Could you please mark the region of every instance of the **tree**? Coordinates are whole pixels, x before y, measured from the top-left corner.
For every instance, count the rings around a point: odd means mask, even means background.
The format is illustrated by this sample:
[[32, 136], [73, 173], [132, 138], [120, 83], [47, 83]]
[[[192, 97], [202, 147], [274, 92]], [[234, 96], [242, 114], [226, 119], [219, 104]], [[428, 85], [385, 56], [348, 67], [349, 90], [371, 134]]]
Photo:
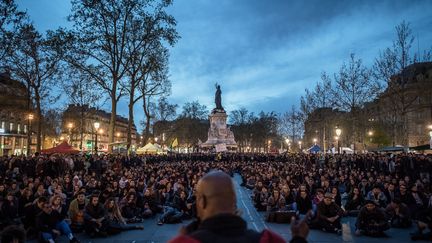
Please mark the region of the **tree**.
[[182, 109], [183, 109], [181, 114], [180, 116], [182, 117], [201, 120], [206, 120], [208, 115], [208, 111], [206, 106], [205, 105], [201, 105], [198, 101], [194, 101], [192, 102], [188, 102], [183, 105]]
[[[376, 79], [384, 84], [386, 94], [393, 98], [385, 102], [384, 110], [388, 110], [387, 123], [391, 128], [393, 146], [396, 142], [396, 136], [399, 132], [402, 137], [402, 144], [407, 144], [408, 140], [407, 116], [417, 98], [417, 95], [412, 95], [407, 92], [408, 84], [408, 72], [404, 72], [408, 66], [416, 62], [421, 59], [417, 55], [413, 55], [411, 49], [413, 43], [415, 39], [408, 23], [404, 21], [395, 27], [396, 33], [396, 38], [393, 42], [393, 45], [380, 52], [378, 58], [376, 58], [373, 68], [373, 74]], [[431, 60], [431, 51], [424, 52], [423, 61]]]
[[251, 132], [252, 134], [251, 126], [251, 122], [253, 119], [253, 113], [251, 113], [245, 108], [243, 107], [238, 110], [235, 110], [231, 112], [230, 117], [232, 126], [231, 127], [232, 130], [238, 146], [238, 150], [242, 152], [244, 151], [245, 147], [250, 146], [252, 141], [251, 140]]
[[0, 58], [1, 66], [8, 65], [6, 57], [13, 51], [13, 40], [21, 26], [26, 23], [27, 17], [26, 12], [18, 11], [17, 6], [13, 0], [0, 0], [0, 47], [1, 45], [0, 52]]
[[168, 78], [168, 51], [164, 46], [158, 45], [152, 49], [153, 54], [149, 63], [148, 71], [143, 77], [143, 79], [139, 87], [138, 87], [142, 97], [143, 105], [142, 105], [145, 116], [145, 122], [144, 141], [148, 140], [150, 133], [151, 122], [154, 117], [155, 111], [151, 109], [155, 107], [153, 100], [162, 95], [169, 95], [171, 88], [171, 83]]
[[75, 129], [78, 133], [80, 138], [79, 147], [81, 149], [83, 148], [83, 144], [84, 134], [86, 132], [86, 119], [93, 115], [88, 111], [90, 106], [97, 108], [102, 107], [106, 99], [103, 99], [103, 94], [98, 90], [97, 85], [87, 73], [73, 67], [74, 66], [70, 66], [65, 68], [67, 71], [67, 77], [64, 78], [62, 84], [62, 88], [64, 92], [67, 96], [70, 103], [75, 104], [79, 106], [79, 112], [74, 118], [74, 124], [79, 129]]
[[278, 122], [279, 130], [280, 134], [282, 134], [286, 137], [290, 138], [293, 143], [300, 141], [303, 131], [303, 124], [300, 112], [294, 107], [296, 106], [292, 106], [290, 111], [286, 112], [280, 116], [279, 117]]
[[25, 24], [19, 30], [19, 34], [14, 37], [13, 44], [13, 52], [9, 55], [8, 59], [14, 74], [20, 80], [24, 81], [31, 90], [30, 93], [34, 102], [36, 111], [37, 129], [36, 133], [37, 137], [36, 151], [40, 151], [41, 147], [43, 101], [44, 102], [56, 100], [59, 97], [53, 97], [50, 91], [59, 75], [60, 71], [59, 66], [63, 56], [62, 47], [63, 41], [56, 36], [53, 32], [48, 31], [45, 37], [38, 32], [32, 24]]
[[[132, 139], [131, 134], [134, 117], [134, 106], [138, 100], [143, 99], [146, 106], [144, 111], [148, 110], [148, 104], [152, 104], [152, 102], [145, 102], [149, 97], [154, 95], [164, 89], [152, 87], [148, 88], [148, 82], [141, 86], [142, 82], [147, 82], [150, 76], [156, 79], [158, 73], [165, 72], [168, 66], [160, 62], [167, 62], [168, 58], [167, 52], [162, 43], [165, 42], [172, 46], [174, 45], [179, 37], [175, 29], [176, 22], [174, 18], [165, 12], [165, 8], [172, 3], [169, 1], [163, 1], [157, 4], [153, 10], [148, 12], [145, 18], [135, 18], [128, 23], [131, 27], [131, 33], [128, 39], [125, 58], [125, 62], [129, 61], [129, 65], [127, 68], [127, 78], [121, 83], [129, 95], [129, 116], [127, 140], [128, 150], [131, 145]], [[148, 137], [150, 119], [149, 112], [145, 112], [146, 116], [146, 128], [145, 136]], [[169, 80], [164, 76], [164, 83]], [[139, 89], [144, 92], [140, 93], [136, 90]], [[163, 83], [159, 77], [159, 83]], [[170, 89], [166, 89], [168, 95]]]
[[350, 112], [351, 122], [350, 130], [352, 135], [350, 139], [354, 144], [363, 137], [359, 130], [358, 121], [361, 108], [363, 108], [365, 103], [374, 99], [378, 96], [382, 88], [378, 82], [371, 78], [371, 72], [363, 64], [361, 59], [356, 59], [354, 54], [351, 54], [349, 64], [344, 63], [337, 74], [334, 74], [334, 83], [333, 90], [334, 100], [337, 107], [344, 111]]
[[[114, 140], [114, 134], [117, 111], [117, 104], [119, 100], [126, 92], [124, 86], [120, 85], [121, 80], [126, 78], [127, 72], [131, 64], [131, 58], [136, 57], [133, 55], [128, 55], [128, 48], [134, 45], [130, 45], [129, 41], [134, 41], [134, 34], [137, 29], [135, 27], [145, 23], [149, 18], [149, 14], [146, 10], [153, 10], [152, 6], [164, 8], [170, 5], [171, 1], [162, 1], [161, 4], [154, 4], [154, 1], [138, 0], [72, 0], [72, 13], [68, 19], [74, 23], [73, 39], [74, 41], [73, 55], [69, 56], [68, 61], [78, 68], [88, 73], [108, 95], [111, 101], [111, 113], [109, 131], [109, 141], [111, 144]], [[175, 24], [175, 20], [170, 16], [166, 19]], [[109, 151], [112, 151], [112, 146], [109, 146]]]
[[176, 115], [176, 111], [178, 106], [177, 104], [170, 104], [165, 96], [161, 96], [153, 109], [155, 112], [155, 120], [158, 121], [168, 121], [174, 119]]

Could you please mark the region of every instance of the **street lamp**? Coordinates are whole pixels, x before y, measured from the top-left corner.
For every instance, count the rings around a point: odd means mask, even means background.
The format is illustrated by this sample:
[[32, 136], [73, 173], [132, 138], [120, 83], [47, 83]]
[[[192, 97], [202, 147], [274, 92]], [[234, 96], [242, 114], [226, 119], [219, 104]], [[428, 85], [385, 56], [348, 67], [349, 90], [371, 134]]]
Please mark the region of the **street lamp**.
[[302, 147], [301, 148], [302, 142], [303, 141], [298, 141], [298, 143], [300, 151], [301, 151]]
[[68, 126], [69, 137], [69, 141], [71, 144], [72, 140], [71, 135], [71, 130], [73, 127], [73, 123], [69, 122], [71, 123], [68, 123], [67, 128]]
[[30, 113], [27, 118], [28, 118], [28, 122], [27, 139], [27, 156], [29, 156], [31, 152], [31, 147], [30, 149], [31, 143], [31, 123], [34, 118], [34, 115]]
[[430, 125], [428, 125], [429, 130], [430, 142], [430, 149], [432, 149], [432, 124]]
[[317, 138], [313, 138], [314, 145], [317, 145], [317, 140], [318, 142]]
[[95, 137], [95, 149], [94, 147], [95, 153], [97, 153], [98, 147], [98, 143], [97, 145], [98, 139], [98, 133], [100, 125], [100, 123], [98, 122], [94, 122], [94, 125], [93, 123], [95, 130], [96, 128]]
[[337, 141], [338, 148], [338, 152], [339, 154], [341, 153], [340, 148], [339, 138], [342, 132], [342, 130], [337, 126], [336, 125], [336, 129], [335, 131], [338, 138]]

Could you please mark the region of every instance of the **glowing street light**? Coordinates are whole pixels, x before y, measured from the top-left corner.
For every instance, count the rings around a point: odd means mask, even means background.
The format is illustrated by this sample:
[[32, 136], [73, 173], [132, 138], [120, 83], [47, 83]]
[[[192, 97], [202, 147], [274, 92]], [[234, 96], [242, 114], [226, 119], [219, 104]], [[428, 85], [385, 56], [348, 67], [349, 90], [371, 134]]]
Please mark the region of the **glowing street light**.
[[342, 131], [337, 125], [335, 130], [337, 137], [338, 155], [339, 154], [341, 153], [340, 148], [340, 141], [339, 139], [342, 132]]
[[316, 146], [318, 140], [316, 139], [318, 138], [313, 138], [313, 141]]
[[94, 122], [94, 124], [93, 124], [96, 131], [95, 134], [95, 151], [97, 154], [98, 146], [98, 135], [100, 124], [99, 122]]
[[299, 148], [301, 151], [302, 147], [301, 148], [302, 145], [302, 141], [298, 141]]

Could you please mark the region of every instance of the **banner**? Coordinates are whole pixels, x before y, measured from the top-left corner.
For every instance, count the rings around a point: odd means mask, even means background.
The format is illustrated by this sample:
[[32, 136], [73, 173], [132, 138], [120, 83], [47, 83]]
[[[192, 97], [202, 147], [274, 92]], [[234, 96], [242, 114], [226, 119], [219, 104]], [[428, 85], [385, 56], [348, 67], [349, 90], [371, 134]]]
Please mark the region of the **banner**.
[[171, 147], [173, 148], [178, 146], [178, 141], [176, 137], [175, 139], [172, 143]]

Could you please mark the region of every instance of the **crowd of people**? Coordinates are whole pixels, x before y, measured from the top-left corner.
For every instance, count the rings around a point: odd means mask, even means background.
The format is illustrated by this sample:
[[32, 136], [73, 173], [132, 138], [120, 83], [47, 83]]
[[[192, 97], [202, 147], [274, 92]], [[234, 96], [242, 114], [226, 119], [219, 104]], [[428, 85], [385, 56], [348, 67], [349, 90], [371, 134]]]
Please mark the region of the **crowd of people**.
[[14, 225], [22, 229], [29, 238], [35, 237], [41, 241], [52, 242], [60, 235], [65, 235], [73, 242], [77, 242], [76, 233], [84, 232], [92, 237], [103, 237], [129, 230], [141, 230], [140, 222], [149, 218], [156, 218], [157, 224], [177, 223], [183, 220], [196, 218], [196, 186], [200, 178], [212, 170], [221, 170], [230, 175], [238, 172], [242, 177], [244, 186], [250, 189], [253, 202], [258, 211], [263, 211], [266, 215], [290, 212], [297, 216], [311, 212], [308, 221], [310, 228], [330, 232], [341, 233], [341, 217], [357, 217], [356, 233], [377, 236], [391, 227], [409, 228], [414, 223], [418, 230], [412, 235], [412, 239], [427, 239], [431, 237], [432, 219], [432, 199], [431, 192], [432, 156], [408, 154], [360, 154], [356, 155], [306, 154], [286, 154], [282, 155], [233, 153], [229, 154], [181, 154], [152, 156], [98, 155], [60, 155], [6, 156], [0, 157], [0, 229]]

